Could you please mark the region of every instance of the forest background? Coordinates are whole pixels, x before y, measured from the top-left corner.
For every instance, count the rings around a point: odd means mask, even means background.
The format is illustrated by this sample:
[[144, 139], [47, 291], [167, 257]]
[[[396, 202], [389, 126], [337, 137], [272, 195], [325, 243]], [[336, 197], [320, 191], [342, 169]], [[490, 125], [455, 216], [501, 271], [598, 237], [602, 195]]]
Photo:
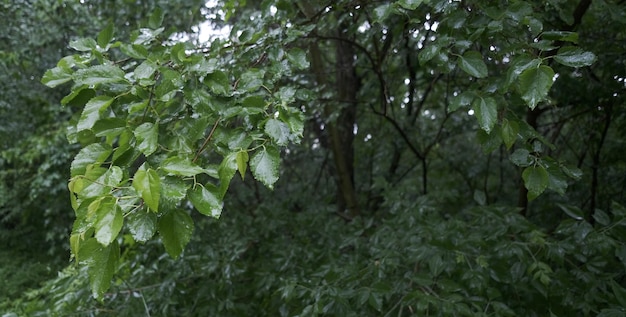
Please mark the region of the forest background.
[[[0, 313], [4, 316], [626, 316], [626, 158], [626, 8], [623, 0], [537, 1], [438, 0], [350, 1], [225, 0], [207, 5], [205, 1], [63, 0], [6, 0], [0, 3], [0, 168], [0, 275]], [[226, 36], [199, 39], [200, 24], [231, 32]]]

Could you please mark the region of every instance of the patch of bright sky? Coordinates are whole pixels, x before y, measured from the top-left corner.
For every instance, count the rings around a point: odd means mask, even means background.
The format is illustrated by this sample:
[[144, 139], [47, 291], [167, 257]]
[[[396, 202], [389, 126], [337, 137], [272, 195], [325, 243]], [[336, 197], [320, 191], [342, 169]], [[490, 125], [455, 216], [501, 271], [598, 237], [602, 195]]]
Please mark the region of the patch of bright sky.
[[[232, 28], [228, 25], [218, 29], [216, 29], [210, 22], [206, 21], [196, 26], [191, 29], [198, 33], [198, 40], [200, 43], [204, 43], [208, 42], [212, 39], [217, 38], [227, 38], [230, 33]], [[223, 19], [225, 15], [225, 12], [221, 10], [217, 10], [216, 12], [212, 13], [207, 17], [210, 19]], [[218, 4], [218, 0], [208, 0], [205, 5], [206, 8], [215, 8]]]

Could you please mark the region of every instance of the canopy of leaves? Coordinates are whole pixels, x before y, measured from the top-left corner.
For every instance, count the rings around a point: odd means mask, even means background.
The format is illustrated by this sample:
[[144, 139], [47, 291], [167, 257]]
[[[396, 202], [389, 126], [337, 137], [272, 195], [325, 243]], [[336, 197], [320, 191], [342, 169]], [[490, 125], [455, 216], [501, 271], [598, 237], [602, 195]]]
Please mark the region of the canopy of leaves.
[[[30, 11], [17, 2], [3, 5], [20, 20], [39, 13], [46, 33], [34, 25], [0, 21], [19, 31], [8, 37], [19, 49], [0, 48], [1, 63], [17, 80], [2, 79], [14, 100], [1, 109], [11, 116], [3, 130], [2, 175], [0, 203], [6, 235], [38, 228], [58, 238], [70, 231], [71, 264], [22, 298], [11, 292], [0, 307], [18, 315], [161, 315], [256, 316], [623, 316], [626, 303], [626, 232], [624, 139], [626, 135], [625, 86], [626, 17], [620, 1], [371, 1], [230, 1], [204, 7], [202, 3], [170, 1], [141, 5], [85, 1], [84, 5], [38, 0]], [[58, 50], [57, 55], [34, 54], [23, 74], [13, 68], [17, 60], [47, 43], [41, 39], [20, 45], [21, 31], [47, 35]], [[203, 16], [216, 27], [229, 26], [230, 35], [199, 42], [192, 33]], [[14, 238], [13, 246], [34, 252]], [[39, 225], [29, 215], [45, 216]], [[121, 21], [137, 21], [126, 29]]]

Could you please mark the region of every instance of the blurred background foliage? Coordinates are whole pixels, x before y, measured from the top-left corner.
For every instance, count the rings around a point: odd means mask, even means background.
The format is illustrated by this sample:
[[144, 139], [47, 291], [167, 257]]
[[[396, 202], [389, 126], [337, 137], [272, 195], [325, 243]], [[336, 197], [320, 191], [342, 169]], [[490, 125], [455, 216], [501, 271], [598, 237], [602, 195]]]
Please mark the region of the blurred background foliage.
[[[626, 79], [626, 12], [623, 1], [450, 1], [332, 1], [327, 5], [285, 0], [223, 1], [209, 8], [203, 1], [106, 1], [6, 0], [0, 4], [0, 115], [0, 239], [0, 275], [5, 283], [0, 292], [0, 311], [6, 316], [588, 316], [625, 316], [626, 298], [626, 161], [623, 156], [626, 138], [625, 91]], [[100, 303], [91, 297], [85, 271], [69, 262], [68, 236], [73, 220], [68, 191], [69, 165], [78, 148], [65, 140], [67, 122], [77, 109], [61, 107], [58, 101], [68, 92], [39, 84], [42, 74], [70, 51], [68, 41], [84, 36], [93, 37], [110, 22], [116, 27], [116, 38], [125, 38], [145, 21], [156, 6], [164, 9], [166, 33], [177, 39], [183, 34], [201, 49], [211, 46], [198, 40], [198, 24], [208, 21], [217, 26], [230, 25], [233, 41], [253, 46], [255, 36], [272, 35], [279, 47], [281, 38], [296, 37], [312, 66], [306, 71], [293, 71], [285, 86], [298, 87], [297, 101], [308, 118], [302, 143], [284, 149], [280, 179], [272, 192], [250, 178], [233, 180], [220, 221], [193, 214], [197, 229], [182, 256], [173, 261], [158, 243], [135, 244], [127, 236], [114, 285]], [[535, 42], [535, 51], [558, 75], [547, 100], [531, 112], [516, 93], [496, 91], [510, 65], [496, 62], [527, 52], [529, 43], [543, 31], [577, 31], [576, 45], [598, 56], [592, 67], [571, 68], [552, 61], [556, 43]], [[498, 118], [519, 122], [521, 136], [510, 150], [500, 137], [499, 124], [489, 136], [482, 132], [466, 104], [456, 111], [448, 110], [462, 91], [492, 87], [500, 99]], [[558, 174], [543, 195], [528, 202], [519, 167], [510, 161], [515, 149], [530, 149], [555, 166], [563, 166], [583, 172], [578, 180]], [[470, 47], [488, 56], [490, 77], [479, 82], [454, 66], [455, 55]], [[261, 61], [265, 51], [249, 50], [249, 60]], [[531, 138], [522, 131], [526, 125], [539, 132]]]

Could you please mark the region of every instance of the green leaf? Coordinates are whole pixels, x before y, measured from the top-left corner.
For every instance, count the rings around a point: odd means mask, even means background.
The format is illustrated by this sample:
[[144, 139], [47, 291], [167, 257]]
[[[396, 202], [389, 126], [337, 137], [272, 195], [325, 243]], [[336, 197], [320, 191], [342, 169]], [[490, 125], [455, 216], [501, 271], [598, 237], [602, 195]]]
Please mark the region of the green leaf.
[[160, 7], [156, 7], [152, 13], [149, 18], [149, 22], [148, 24], [150, 28], [155, 29], [159, 28], [162, 25], [164, 17], [164, 12]]
[[607, 213], [600, 209], [595, 209], [593, 213], [593, 218], [596, 222], [597, 223], [604, 226], [608, 226], [611, 222], [611, 220]]
[[238, 153], [232, 152], [227, 155], [223, 159], [218, 168], [218, 174], [220, 181], [219, 191], [220, 197], [224, 197], [227, 191], [231, 181], [237, 170], [236, 155]]
[[81, 38], [70, 42], [69, 46], [74, 49], [78, 51], [87, 52], [96, 49], [97, 44], [95, 40], [91, 38]]
[[530, 109], [534, 109], [538, 103], [545, 99], [553, 83], [554, 72], [550, 67], [543, 65], [536, 68], [531, 68], [527, 69], [521, 73], [518, 80], [519, 84], [519, 90], [523, 99], [529, 107]]
[[100, 137], [104, 136], [110, 138], [115, 137], [122, 133], [126, 130], [126, 120], [121, 118], [113, 117], [109, 117], [107, 118], [101, 119], [95, 122], [95, 123], [91, 130], [94, 132], [95, 136]]
[[[615, 282], [615, 280], [611, 279], [611, 287], [613, 291], [613, 293], [618, 302], [622, 307], [626, 307], [626, 289], [622, 286]], [[622, 317], [623, 315], [623, 309], [622, 311]]]
[[112, 97], [106, 96], [97, 96], [88, 101], [85, 107], [82, 112], [79, 120], [77, 124], [77, 133], [84, 130], [91, 129], [104, 111], [114, 100]]
[[56, 87], [71, 80], [72, 78], [72, 74], [71, 70], [64, 68], [56, 67], [46, 71], [43, 76], [41, 80], [42, 84], [52, 88]]
[[297, 69], [299, 70], [303, 70], [308, 69], [309, 65], [309, 62], [306, 55], [305, 51], [299, 48], [294, 48], [287, 52], [287, 58], [292, 65]]
[[126, 55], [133, 58], [140, 59], [145, 59], [148, 57], [149, 53], [147, 49], [143, 46], [139, 45], [137, 45], [125, 44], [125, 43], [120, 46], [120, 50]]
[[133, 178], [132, 186], [139, 193], [143, 200], [146, 205], [153, 211], [158, 212], [159, 210], [159, 202], [161, 191], [161, 185], [159, 176], [155, 170], [149, 168], [145, 170], [142, 165], [142, 168], [138, 169]]
[[71, 192], [83, 196], [87, 197], [91, 197], [100, 196], [104, 191], [103, 186], [94, 182], [107, 172], [109, 170], [98, 166], [87, 165], [89, 166], [85, 169], [84, 177], [76, 177], [71, 180], [68, 186]]
[[263, 78], [266, 72], [256, 69], [252, 69], [243, 73], [240, 78], [238, 88], [241, 90], [250, 92], [258, 90], [263, 84]]
[[543, 30], [543, 25], [542, 21], [533, 17], [525, 17], [524, 22], [529, 28], [533, 37], [535, 37], [540, 34]]
[[135, 68], [134, 73], [136, 79], [151, 79], [153, 75], [156, 71], [158, 67], [155, 63], [149, 60], [146, 60], [143, 62]]
[[424, 1], [422, 0], [401, 0], [396, 2], [399, 5], [403, 8], [409, 10], [414, 10]]
[[451, 98], [449, 107], [448, 108], [448, 113], [454, 112], [455, 111], [462, 107], [464, 107], [468, 106], [473, 102], [475, 97], [475, 93], [471, 92], [463, 92]]
[[518, 166], [523, 167], [530, 165], [532, 163], [532, 159], [528, 150], [524, 149], [517, 149], [511, 154], [510, 159], [514, 164]]
[[478, 121], [480, 126], [485, 132], [489, 134], [492, 130], [497, 120], [497, 106], [496, 102], [494, 98], [490, 97], [485, 98], [479, 97], [474, 100], [472, 107], [475, 115]]
[[250, 168], [252, 173], [255, 178], [271, 189], [273, 188], [273, 184], [278, 180], [279, 176], [278, 167], [280, 162], [279, 151], [273, 147], [263, 147], [254, 154], [250, 161]]
[[191, 202], [198, 211], [203, 214], [209, 216], [216, 218], [219, 218], [221, 214], [223, 206], [223, 200], [219, 197], [222, 196], [218, 193], [218, 189], [212, 184], [207, 184], [206, 187], [198, 184], [194, 189], [190, 190], [188, 196]]
[[517, 122], [513, 121], [510, 121], [506, 118], [502, 120], [501, 136], [504, 143], [507, 149], [510, 149], [517, 139], [519, 130], [519, 126]]
[[104, 84], [111, 83], [115, 83], [122, 82], [126, 81], [124, 77], [125, 76], [125, 72], [117, 66], [111, 65], [97, 65], [85, 69], [81, 69], [77, 71], [74, 75], [75, 86], [83, 86], [81, 85], [91, 86]]
[[244, 107], [258, 109], [259, 113], [263, 111], [266, 105], [266, 103], [263, 97], [261, 96], [249, 96], [244, 99], [241, 103]]
[[265, 125], [265, 132], [274, 142], [280, 146], [284, 146], [288, 144], [289, 140], [290, 133], [290, 129], [288, 125], [280, 120], [274, 119], [269, 119]]
[[245, 175], [247, 167], [247, 164], [249, 160], [249, 156], [247, 150], [243, 150], [238, 152], [236, 158], [237, 168], [241, 176], [242, 180], [245, 179]]
[[529, 15], [533, 14], [533, 8], [527, 3], [523, 1], [518, 1], [520, 2], [514, 2], [513, 4], [509, 5], [505, 13], [507, 16], [516, 22], [520, 22], [524, 18]]
[[201, 173], [208, 173], [206, 170], [198, 166], [187, 159], [176, 156], [167, 159], [161, 163], [160, 168], [161, 168], [168, 173], [175, 175], [184, 176], [194, 176]]
[[459, 65], [464, 71], [472, 76], [479, 78], [487, 77], [488, 73], [488, 70], [486, 65], [483, 60], [482, 56], [479, 52], [475, 51], [467, 51], [464, 55], [459, 57]]
[[393, 9], [392, 5], [388, 3], [380, 5], [374, 9], [374, 22], [377, 23], [383, 23], [388, 17], [391, 13]]
[[123, 217], [121, 209], [117, 204], [115, 198], [111, 197], [106, 197], [95, 201], [89, 205], [90, 212], [95, 212], [97, 215], [97, 219], [94, 225], [95, 231], [95, 237], [98, 242], [104, 246], [107, 246], [116, 239], [123, 225]]
[[[549, 183], [548, 188], [562, 195], [564, 195], [568, 186], [563, 174], [557, 169], [553, 170], [549, 168], [548, 170], [549, 176]], [[555, 172], [557, 173], [552, 173]]]
[[476, 136], [478, 141], [482, 148], [483, 153], [487, 154], [492, 152], [501, 146], [502, 140], [499, 132], [497, 132], [500, 128], [496, 125], [494, 128], [494, 133], [488, 133], [481, 129], [477, 130]]
[[280, 119], [287, 124], [290, 130], [289, 141], [296, 143], [300, 143], [299, 142], [303, 135], [304, 129], [304, 114], [298, 109], [290, 107], [289, 108], [285, 108], [280, 111]]
[[149, 240], [154, 234], [156, 230], [157, 218], [156, 213], [152, 212], [148, 212], [140, 209], [129, 214], [126, 220], [129, 230], [132, 235], [134, 240], [140, 242], [145, 242]]
[[150, 122], [146, 122], [137, 127], [134, 131], [134, 135], [138, 142], [137, 149], [143, 153], [146, 157], [149, 156], [157, 150], [158, 134], [158, 124], [154, 124]]
[[439, 52], [440, 51], [440, 47], [436, 45], [432, 44], [430, 44], [423, 47], [418, 54], [418, 58], [420, 65], [423, 65], [434, 58]]
[[193, 219], [183, 210], [179, 209], [173, 209], [165, 214], [159, 219], [157, 227], [163, 243], [168, 254], [173, 258], [177, 258], [181, 253], [190, 240], [194, 227]]
[[564, 31], [547, 31], [542, 33], [542, 39], [556, 41], [564, 41], [568, 42], [577, 43], [579, 38], [578, 33], [574, 32]]
[[187, 196], [187, 191], [190, 186], [182, 179], [176, 176], [166, 176], [161, 179], [161, 192], [159, 205], [161, 210], [165, 208], [168, 210], [172, 209], [179, 205]]
[[165, 28], [161, 27], [157, 29], [140, 28], [138, 32], [134, 32], [131, 37], [132, 41], [132, 44], [137, 45], [141, 45], [149, 43], [156, 39], [156, 37], [160, 35], [164, 30], [164, 29]]
[[597, 59], [596, 55], [588, 51], [584, 51], [578, 47], [570, 46], [566, 46], [559, 49], [557, 55], [553, 58], [559, 63], [567, 66], [574, 67], [578, 67], [589, 66], [593, 64]]
[[482, 206], [486, 205], [487, 199], [486, 200], [486, 195], [484, 191], [478, 189], [474, 191], [474, 193], [473, 197], [475, 202]]
[[81, 88], [75, 89], [61, 100], [61, 105], [66, 105], [78, 107], [83, 107], [90, 99], [94, 97], [96, 93], [95, 90], [82, 87]]
[[207, 85], [213, 94], [220, 95], [229, 95], [231, 91], [231, 85], [227, 75], [221, 71], [216, 71], [206, 76], [208, 77], [205, 80], [206, 85]]
[[575, 180], [579, 180], [582, 177], [583, 173], [579, 168], [572, 166], [561, 165], [561, 171], [566, 175], [571, 178]]
[[99, 167], [93, 168], [88, 168], [85, 174], [84, 178], [78, 178], [77, 181], [78, 184], [74, 184], [74, 192], [85, 198], [90, 197], [95, 197], [110, 193], [111, 187], [119, 185], [123, 177], [123, 173], [120, 167], [116, 166], [112, 166], [108, 169]]
[[109, 156], [112, 152], [111, 146], [107, 144], [95, 143], [87, 146], [80, 150], [78, 154], [75, 157], [71, 164], [70, 171], [72, 177], [85, 174], [87, 166], [91, 164], [99, 164], [104, 162]]
[[525, 169], [522, 174], [522, 179], [523, 177], [525, 187], [528, 189], [528, 199], [532, 200], [539, 196], [542, 192], [543, 193], [548, 186], [549, 182], [549, 175], [545, 168], [541, 166], [530, 166]]
[[145, 100], [144, 100], [132, 103], [128, 105], [128, 113], [131, 114], [141, 111], [142, 111], [148, 106], [149, 100], [147, 99]]
[[557, 202], [557, 206], [564, 212], [569, 216], [574, 219], [579, 221], [584, 219], [584, 212], [579, 208], [575, 206], [562, 204]]
[[104, 29], [100, 31], [97, 37], [97, 43], [101, 48], [105, 48], [113, 38], [113, 34], [114, 30], [113, 25], [112, 23], [109, 23]]
[[84, 242], [79, 250], [80, 258], [84, 260], [88, 265], [88, 273], [93, 297], [100, 299], [109, 288], [120, 257], [120, 251], [118, 243], [116, 241], [105, 247], [96, 241], [96, 239], [91, 238]]
[[541, 65], [541, 59], [532, 59], [528, 56], [522, 55], [522, 56], [515, 58], [511, 64], [507, 72], [506, 82], [505, 86], [507, 87], [514, 83], [518, 78], [521, 73], [528, 69], [535, 68]]

